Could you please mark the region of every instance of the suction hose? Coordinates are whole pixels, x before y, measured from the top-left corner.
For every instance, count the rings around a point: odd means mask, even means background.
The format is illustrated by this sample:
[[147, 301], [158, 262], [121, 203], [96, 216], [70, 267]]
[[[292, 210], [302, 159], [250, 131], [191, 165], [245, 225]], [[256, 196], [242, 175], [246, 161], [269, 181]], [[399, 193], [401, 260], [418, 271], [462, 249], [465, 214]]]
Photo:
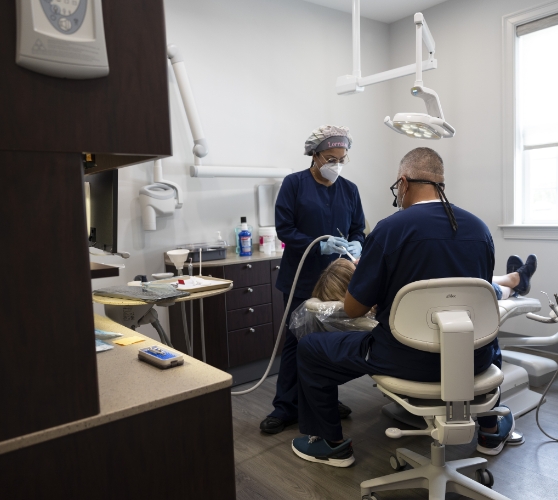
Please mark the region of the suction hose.
[[297, 282], [303, 265], [307, 256], [315, 244], [320, 241], [330, 238], [330, 235], [324, 235], [317, 238], [308, 246], [303, 255], [299, 264], [294, 278], [289, 297], [281, 323], [275, 345], [267, 368], [261, 379], [252, 387], [243, 391], [231, 392], [231, 395], [238, 396], [247, 394], [258, 388], [264, 381], [267, 377], [271, 369], [273, 363], [284, 331], [286, 320], [291, 304]]

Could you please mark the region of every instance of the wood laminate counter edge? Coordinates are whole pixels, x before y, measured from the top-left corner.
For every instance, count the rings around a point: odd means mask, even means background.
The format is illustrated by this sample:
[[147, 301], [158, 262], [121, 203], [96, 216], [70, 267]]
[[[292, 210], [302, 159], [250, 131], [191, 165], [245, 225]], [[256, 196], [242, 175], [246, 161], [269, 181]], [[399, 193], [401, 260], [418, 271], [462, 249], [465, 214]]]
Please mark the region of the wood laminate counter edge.
[[143, 337], [146, 341], [126, 346], [115, 345], [112, 350], [97, 353], [97, 361], [101, 412], [97, 415], [8, 440], [0, 442], [0, 454], [6, 453], [128, 417], [232, 386], [232, 376], [224, 372], [186, 355], [184, 365], [164, 370], [140, 361], [137, 356], [138, 349], [153, 345], [166, 346], [148, 337], [127, 328], [105, 317], [95, 314], [95, 327], [107, 331], [122, 333], [123, 337], [138, 336]]
[[[257, 262], [262, 261], [268, 261], [282, 258], [284, 252], [275, 252], [268, 254], [263, 253], [253, 249], [252, 256], [244, 256], [242, 257], [236, 253], [235, 247], [227, 247], [227, 254], [225, 259], [208, 261], [206, 262], [202, 261], [202, 273], [205, 268], [225, 266], [227, 265]], [[173, 265], [165, 251], [164, 260], [166, 265]], [[196, 267], [200, 264], [196, 262], [192, 264]], [[187, 273], [187, 262], [184, 266]], [[259, 245], [254, 248], [259, 248]]]

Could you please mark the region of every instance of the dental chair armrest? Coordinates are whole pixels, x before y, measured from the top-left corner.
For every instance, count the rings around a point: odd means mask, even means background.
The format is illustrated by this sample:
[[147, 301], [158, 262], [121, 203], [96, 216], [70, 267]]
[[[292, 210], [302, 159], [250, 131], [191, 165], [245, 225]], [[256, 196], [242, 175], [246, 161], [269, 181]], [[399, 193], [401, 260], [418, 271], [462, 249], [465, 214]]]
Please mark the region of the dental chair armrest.
[[549, 346], [553, 345], [558, 344], [558, 333], [554, 334], [554, 335], [546, 337], [499, 337], [499, 344], [501, 348], [511, 347], [532, 346]]

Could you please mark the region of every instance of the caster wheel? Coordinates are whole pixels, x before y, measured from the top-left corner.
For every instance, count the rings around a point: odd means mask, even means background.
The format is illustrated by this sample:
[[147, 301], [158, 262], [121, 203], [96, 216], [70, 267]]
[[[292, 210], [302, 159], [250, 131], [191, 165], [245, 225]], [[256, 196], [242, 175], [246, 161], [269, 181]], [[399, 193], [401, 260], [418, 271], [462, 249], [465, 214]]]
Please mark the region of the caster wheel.
[[407, 464], [405, 464], [407, 463], [398, 459], [396, 455], [391, 455], [389, 459], [391, 467], [396, 471], [400, 471], [404, 469]]
[[491, 489], [494, 484], [494, 478], [491, 472], [487, 469], [477, 469], [476, 472], [476, 480], [481, 484]]
[[363, 500], [379, 500], [372, 492], [371, 494], [363, 496], [362, 499]]

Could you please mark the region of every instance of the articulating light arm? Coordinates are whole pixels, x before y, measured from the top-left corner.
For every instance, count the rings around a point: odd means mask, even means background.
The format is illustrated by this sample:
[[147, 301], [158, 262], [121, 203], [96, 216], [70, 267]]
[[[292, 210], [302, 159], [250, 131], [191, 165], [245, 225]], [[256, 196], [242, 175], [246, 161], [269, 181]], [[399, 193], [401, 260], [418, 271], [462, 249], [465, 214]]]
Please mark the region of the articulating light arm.
[[[352, 18], [353, 36], [353, 75], [345, 75], [337, 78], [336, 89], [338, 95], [347, 95], [362, 92], [365, 86], [372, 85], [397, 78], [415, 74], [415, 83], [411, 91], [412, 95], [421, 98], [425, 103], [428, 113], [397, 113], [392, 120], [388, 115], [384, 121], [387, 126], [398, 133], [414, 138], [429, 139], [452, 138], [455, 134], [455, 129], [445, 121], [439, 98], [434, 90], [424, 87], [422, 77], [422, 72], [437, 68], [437, 61], [434, 56], [436, 44], [422, 13], [415, 13], [414, 20], [416, 28], [416, 63], [365, 77], [361, 77], [360, 54], [360, 0], [353, 0]], [[428, 56], [426, 60], [422, 60], [423, 42], [428, 50]]]
[[[437, 61], [434, 57], [435, 49], [435, 42], [423, 16], [421, 13], [417, 13], [414, 18], [417, 29], [417, 34], [416, 63], [372, 75], [365, 77], [361, 77], [360, 49], [360, 0], [353, 0], [352, 20], [353, 34], [353, 74], [339, 77], [336, 84], [336, 90], [339, 95], [346, 95], [364, 91], [365, 86], [372, 85], [397, 78], [416, 74], [416, 80], [415, 85], [422, 85], [422, 71], [432, 70], [437, 68]], [[422, 61], [422, 44], [423, 40], [429, 52], [429, 56], [426, 60]]]

